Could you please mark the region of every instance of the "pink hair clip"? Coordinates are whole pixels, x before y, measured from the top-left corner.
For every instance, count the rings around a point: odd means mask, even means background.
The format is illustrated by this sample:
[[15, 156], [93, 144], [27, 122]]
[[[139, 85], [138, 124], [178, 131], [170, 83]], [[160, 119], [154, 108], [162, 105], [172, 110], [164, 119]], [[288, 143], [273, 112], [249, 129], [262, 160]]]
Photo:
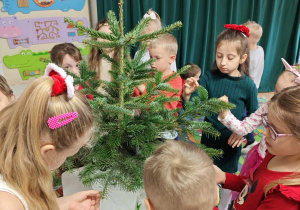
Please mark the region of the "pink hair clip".
[[52, 117], [49, 118], [47, 122], [50, 129], [56, 129], [65, 125], [71, 122], [78, 117], [78, 113], [76, 112], [71, 112], [67, 113]]
[[300, 84], [300, 73], [294, 68], [287, 63], [288, 62], [284, 60], [286, 59], [281, 58], [282, 61], [285, 67], [285, 69], [290, 71], [296, 75], [297, 77], [295, 80], [296, 83]]

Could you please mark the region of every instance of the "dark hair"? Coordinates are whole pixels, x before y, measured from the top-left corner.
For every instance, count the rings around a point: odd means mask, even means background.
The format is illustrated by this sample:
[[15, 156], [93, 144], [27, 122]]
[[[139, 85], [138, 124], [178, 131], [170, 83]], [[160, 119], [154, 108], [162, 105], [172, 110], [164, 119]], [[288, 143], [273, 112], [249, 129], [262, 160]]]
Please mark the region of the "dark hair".
[[7, 98], [11, 98], [14, 95], [12, 90], [9, 86], [6, 79], [1, 74], [0, 76], [0, 92], [2, 92]]
[[198, 65], [191, 63], [186, 63], [188, 64], [184, 64], [186, 65], [184, 66], [189, 65], [191, 66], [190, 69], [183, 74], [180, 75], [183, 80], [184, 78], [184, 80], [188, 78], [193, 77], [198, 73], [200, 72], [201, 75], [201, 69]]
[[63, 59], [66, 54], [69, 54], [74, 60], [78, 62], [82, 60], [82, 57], [80, 51], [76, 46], [71, 43], [63, 43], [54, 46], [51, 51], [51, 61], [60, 66], [62, 65]]
[[[249, 70], [250, 54], [250, 50], [249, 46], [248, 39], [242, 32], [236, 30], [230, 29], [225, 29], [218, 37], [216, 43], [215, 51], [217, 51], [217, 49], [221, 42], [224, 41], [234, 42], [239, 41], [241, 45], [237, 45], [237, 53], [241, 56], [245, 54], [247, 54], [247, 58], [246, 58], [245, 62], [239, 65], [238, 69], [242, 75], [244, 74], [248, 76], [249, 76]], [[212, 68], [212, 73], [215, 73], [220, 72], [220, 71], [217, 66], [216, 61], [215, 61]]]

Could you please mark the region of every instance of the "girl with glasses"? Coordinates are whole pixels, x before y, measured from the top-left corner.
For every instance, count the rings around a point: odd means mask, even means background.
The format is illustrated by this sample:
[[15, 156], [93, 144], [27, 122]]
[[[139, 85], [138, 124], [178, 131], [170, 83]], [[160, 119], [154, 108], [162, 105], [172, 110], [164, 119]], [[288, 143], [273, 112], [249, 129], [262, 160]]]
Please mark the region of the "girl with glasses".
[[265, 128], [263, 132], [267, 149], [265, 158], [256, 170], [250, 170], [250, 177], [225, 173], [215, 166], [217, 177], [217, 183], [223, 184], [223, 188], [240, 192], [239, 196], [234, 203], [235, 210], [244, 209], [285, 209], [294, 210], [299, 209], [300, 195], [300, 125], [299, 121], [300, 117], [300, 86], [296, 86], [287, 88], [274, 96], [269, 102], [268, 113], [261, 114], [262, 122]]

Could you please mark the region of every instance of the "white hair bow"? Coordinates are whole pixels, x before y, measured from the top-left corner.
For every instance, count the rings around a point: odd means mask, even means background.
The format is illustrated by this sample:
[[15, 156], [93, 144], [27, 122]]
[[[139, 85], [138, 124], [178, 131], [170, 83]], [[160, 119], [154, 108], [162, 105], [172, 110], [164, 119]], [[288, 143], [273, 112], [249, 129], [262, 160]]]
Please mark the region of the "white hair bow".
[[149, 17], [153, 20], [157, 19], [155, 13], [153, 12], [146, 12], [148, 13], [144, 14], [143, 18], [148, 18]]

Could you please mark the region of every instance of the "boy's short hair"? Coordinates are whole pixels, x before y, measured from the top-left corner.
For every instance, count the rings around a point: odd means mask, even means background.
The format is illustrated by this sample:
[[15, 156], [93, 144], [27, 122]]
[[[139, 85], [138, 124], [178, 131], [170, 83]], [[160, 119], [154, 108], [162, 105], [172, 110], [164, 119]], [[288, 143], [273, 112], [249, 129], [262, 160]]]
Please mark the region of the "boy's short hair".
[[60, 66], [61, 66], [63, 61], [64, 56], [68, 54], [71, 57], [77, 62], [79, 62], [82, 60], [82, 56], [80, 51], [74, 44], [70, 43], [61, 43], [63, 44], [58, 44], [53, 47], [51, 51], [51, 61]]
[[180, 75], [183, 80], [184, 78], [184, 80], [188, 78], [193, 77], [200, 72], [201, 75], [201, 69], [198, 65], [191, 63], [186, 63], [188, 64], [184, 64], [186, 65], [184, 66], [189, 65], [191, 66], [189, 70], [188, 70], [183, 74]]
[[145, 161], [144, 172], [144, 185], [147, 196], [156, 210], [174, 210], [178, 209], [191, 210], [206, 210], [213, 209], [217, 198], [217, 194], [216, 177], [212, 161], [205, 152], [195, 145], [186, 142], [170, 140], [159, 146], [152, 155]]
[[262, 27], [257, 23], [254, 21], [247, 21], [247, 22], [242, 25], [244, 25], [249, 28], [250, 36], [250, 38], [257, 39], [255, 40], [259, 41], [262, 35], [263, 31]]
[[8, 98], [10, 98], [14, 96], [12, 89], [10, 88], [8, 84], [6, 79], [1, 74], [0, 77], [0, 92], [1, 92]]
[[164, 34], [157, 36], [159, 37], [150, 41], [149, 49], [154, 48], [160, 47], [164, 49], [169, 53], [175, 55], [177, 54], [178, 46], [177, 40], [176, 39], [174, 35], [166, 33], [168, 34]]

